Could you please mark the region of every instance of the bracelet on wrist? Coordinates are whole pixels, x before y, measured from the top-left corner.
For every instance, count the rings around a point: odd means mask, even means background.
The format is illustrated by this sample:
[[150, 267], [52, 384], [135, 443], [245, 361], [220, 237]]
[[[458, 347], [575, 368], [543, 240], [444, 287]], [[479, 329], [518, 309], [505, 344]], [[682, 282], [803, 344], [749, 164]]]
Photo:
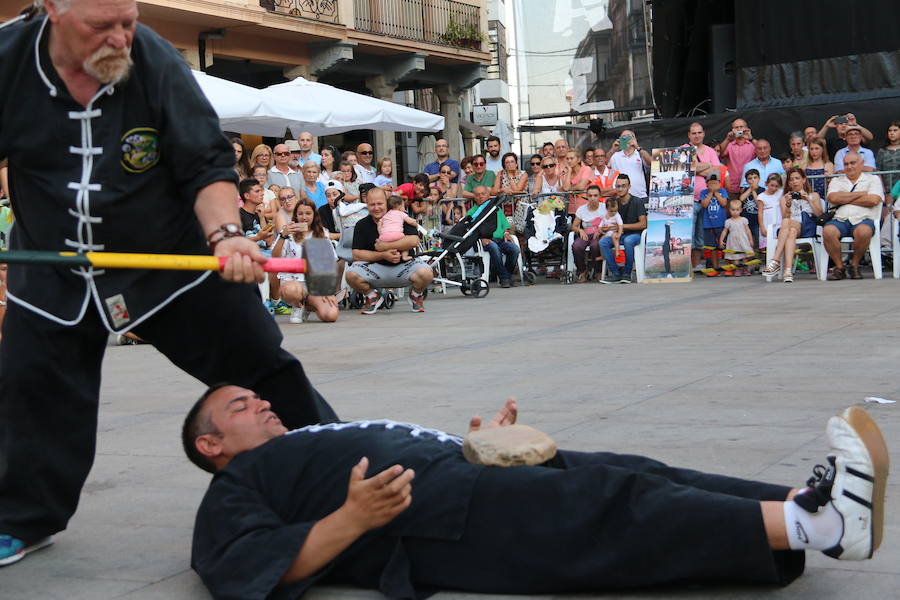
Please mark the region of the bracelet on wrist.
[[207, 236], [207, 240], [211, 252], [214, 252], [217, 244], [225, 239], [233, 237], [243, 237], [244, 235], [239, 225], [234, 223], [227, 223], [222, 225]]

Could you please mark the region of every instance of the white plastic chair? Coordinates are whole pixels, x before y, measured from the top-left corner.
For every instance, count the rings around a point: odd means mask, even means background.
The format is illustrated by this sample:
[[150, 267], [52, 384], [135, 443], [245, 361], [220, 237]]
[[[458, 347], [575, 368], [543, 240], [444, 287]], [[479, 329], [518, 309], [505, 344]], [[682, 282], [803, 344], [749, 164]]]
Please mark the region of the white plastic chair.
[[[880, 239], [880, 224], [878, 218], [874, 222], [874, 231], [868, 249], [875, 279], [883, 279]], [[823, 281], [826, 280], [827, 274], [828, 255], [823, 242], [820, 249], [820, 254], [816, 265], [823, 265], [821, 269], [817, 268], [817, 274], [819, 279]], [[848, 243], [852, 244], [854, 240], [852, 236], [846, 236], [839, 239], [842, 244]], [[843, 253], [843, 245], [841, 250]]]
[[898, 238], [898, 231], [900, 231], [900, 226], [898, 226], [898, 221], [893, 215], [893, 208], [890, 216], [892, 233], [893, 278], [897, 279], [900, 278], [900, 260], [898, 260], [900, 249], [900, 238]]
[[[816, 275], [820, 280], [824, 280], [821, 274], [823, 271], [827, 271], [827, 252], [825, 252], [825, 261], [823, 262], [821, 258], [824, 248], [824, 244], [822, 240], [822, 226], [816, 226], [817, 236], [813, 237], [796, 238], [796, 245], [809, 244], [812, 246], [814, 262], [816, 270]], [[781, 226], [779, 222], [779, 224], [769, 226], [767, 233], [766, 264], [773, 260], [778, 237], [778, 232]], [[770, 276], [765, 278], [767, 282], [771, 282], [774, 278]], [[793, 263], [790, 270], [793, 271]]]

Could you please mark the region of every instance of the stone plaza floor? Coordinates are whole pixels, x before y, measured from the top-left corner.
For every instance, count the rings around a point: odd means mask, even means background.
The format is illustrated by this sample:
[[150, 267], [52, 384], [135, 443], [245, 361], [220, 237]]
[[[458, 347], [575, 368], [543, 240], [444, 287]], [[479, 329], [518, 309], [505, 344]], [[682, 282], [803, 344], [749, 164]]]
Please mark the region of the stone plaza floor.
[[[465, 298], [457, 291], [429, 297], [426, 314], [412, 314], [404, 302], [370, 317], [344, 311], [336, 324], [308, 323], [293, 326], [280, 316], [286, 347], [300, 358], [313, 382], [344, 419], [391, 418], [463, 433], [471, 414], [492, 415], [508, 395], [519, 398], [520, 421], [550, 433], [562, 448], [646, 454], [676, 465], [800, 486], [827, 451], [824, 429], [828, 417], [869, 397], [900, 400], [900, 283], [892, 279], [818, 283], [807, 274], [792, 285], [763, 283], [760, 278], [721, 278], [683, 283], [602, 286], [595, 284], [565, 286], [543, 281], [531, 288], [493, 289], [485, 299]], [[203, 388], [148, 346], [115, 347], [111, 342], [104, 365], [97, 457], [74, 518], [52, 546], [0, 571], [0, 598], [197, 599], [210, 597], [189, 565], [193, 516], [210, 477], [189, 464], [181, 452], [179, 434], [184, 413]], [[875, 559], [862, 563], [840, 562], [809, 551], [806, 574], [788, 588], [744, 585], [689, 585], [580, 595], [610, 598], [895, 598], [900, 587], [900, 527], [896, 479], [889, 485], [885, 541]], [[895, 462], [900, 458], [900, 403], [864, 405], [882, 426]], [[377, 593], [342, 587], [323, 587], [310, 592], [309, 598], [380, 598]], [[437, 598], [477, 598], [474, 594], [443, 592]]]

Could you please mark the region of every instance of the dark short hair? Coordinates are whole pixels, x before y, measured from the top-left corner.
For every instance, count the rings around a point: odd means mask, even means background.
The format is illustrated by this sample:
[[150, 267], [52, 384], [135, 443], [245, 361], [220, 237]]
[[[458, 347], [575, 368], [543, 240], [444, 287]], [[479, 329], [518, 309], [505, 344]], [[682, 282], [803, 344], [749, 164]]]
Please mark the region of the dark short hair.
[[420, 184], [426, 188], [429, 188], [430, 180], [427, 174], [419, 173], [413, 177], [412, 182]]
[[760, 172], [756, 169], [750, 169], [745, 173], [745, 178], [750, 175], [755, 175], [760, 178]]
[[596, 148], [592, 147], [588, 147], [584, 149], [583, 152], [585, 154], [588, 152], [594, 152]]
[[555, 148], [555, 146], [553, 142], [547, 141], [542, 145], [542, 149], [543, 148], [547, 146], [550, 146], [554, 148]]
[[630, 185], [630, 178], [627, 174], [623, 173], [620, 173], [616, 178], [616, 180], [623, 179], [629, 182]]
[[501, 167], [502, 167], [508, 157], [512, 157], [515, 161], [518, 168], [518, 157], [516, 153], [512, 152], [506, 152], [501, 158]]
[[605, 204], [608, 208], [609, 207], [614, 204], [617, 208], [619, 206], [619, 202], [618, 198], [614, 197], [607, 197], [605, 200]]
[[500, 138], [494, 135], [490, 135], [486, 140], [486, 144], [492, 142], [492, 141], [496, 142], [501, 143], [501, 142]]
[[239, 191], [241, 199], [243, 199], [245, 194], [246, 194], [255, 186], [260, 186], [259, 182], [254, 178], [247, 178], [240, 181], [239, 187]]
[[597, 189], [598, 193], [602, 192], [602, 190], [600, 186], [596, 184], [591, 184], [589, 185], [588, 185], [585, 191], [589, 191], [593, 189]]
[[182, 429], [182, 442], [185, 453], [190, 462], [209, 473], [215, 473], [216, 469], [211, 460], [196, 449], [196, 439], [202, 435], [220, 433], [208, 415], [202, 413], [206, 400], [216, 391], [231, 384], [224, 381], [210, 386], [193, 405], [186, 416]]

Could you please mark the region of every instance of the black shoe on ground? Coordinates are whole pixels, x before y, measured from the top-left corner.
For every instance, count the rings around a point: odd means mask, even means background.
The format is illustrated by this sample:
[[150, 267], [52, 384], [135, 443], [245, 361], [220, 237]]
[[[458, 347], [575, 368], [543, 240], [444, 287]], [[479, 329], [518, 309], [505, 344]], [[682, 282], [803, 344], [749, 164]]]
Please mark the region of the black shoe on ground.
[[600, 283], [605, 284], [617, 284], [620, 280], [620, 276], [616, 275], [609, 275], [605, 278], [599, 280]]
[[502, 279], [500, 283], [500, 287], [503, 288], [509, 288], [511, 287], [511, 283], [509, 279]]

